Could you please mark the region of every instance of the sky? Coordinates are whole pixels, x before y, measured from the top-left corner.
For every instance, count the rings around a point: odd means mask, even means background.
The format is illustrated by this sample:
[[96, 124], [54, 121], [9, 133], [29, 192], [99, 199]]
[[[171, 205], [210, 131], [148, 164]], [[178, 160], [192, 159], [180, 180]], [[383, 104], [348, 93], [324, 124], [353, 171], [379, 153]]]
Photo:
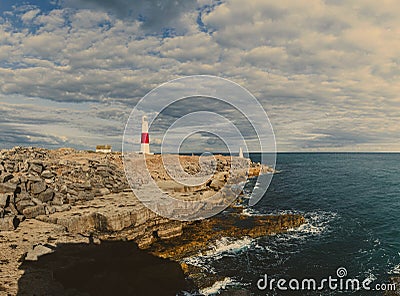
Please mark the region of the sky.
[[[395, 0], [374, 1], [320, 0], [247, 0], [167, 0], [163, 1], [147, 0], [90, 0], [18, 1], [1, 0], [0, 5], [0, 149], [16, 146], [73, 147], [80, 149], [93, 149], [98, 144], [112, 144], [115, 150], [120, 150], [125, 126], [131, 111], [142, 97], [162, 83], [189, 75], [213, 75], [223, 77], [241, 85], [257, 98], [266, 111], [274, 129], [277, 151], [400, 151], [400, 85], [399, 81], [400, 45], [400, 2]], [[180, 117], [189, 107], [186, 103], [176, 107]], [[207, 145], [213, 145], [214, 141], [201, 134]]]

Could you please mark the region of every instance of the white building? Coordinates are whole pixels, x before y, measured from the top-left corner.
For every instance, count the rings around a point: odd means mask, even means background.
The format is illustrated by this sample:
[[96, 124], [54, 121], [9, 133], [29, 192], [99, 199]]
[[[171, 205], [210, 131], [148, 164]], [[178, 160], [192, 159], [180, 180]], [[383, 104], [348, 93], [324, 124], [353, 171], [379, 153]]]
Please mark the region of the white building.
[[112, 148], [111, 145], [97, 145], [96, 148], [96, 152], [99, 153], [110, 153], [112, 152]]

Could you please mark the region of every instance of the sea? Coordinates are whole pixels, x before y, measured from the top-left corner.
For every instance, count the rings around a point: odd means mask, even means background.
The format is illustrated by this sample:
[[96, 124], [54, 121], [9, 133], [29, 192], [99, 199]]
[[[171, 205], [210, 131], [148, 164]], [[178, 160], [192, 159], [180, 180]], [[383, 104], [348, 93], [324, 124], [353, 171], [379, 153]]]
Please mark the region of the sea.
[[[260, 202], [252, 207], [247, 207], [245, 211], [246, 215], [256, 215], [290, 213], [301, 213], [306, 219], [306, 224], [285, 233], [255, 239], [247, 238], [238, 239], [222, 238], [214, 243], [213, 251], [207, 254], [187, 258], [186, 262], [207, 268], [222, 279], [212, 286], [199, 291], [204, 295], [232, 294], [236, 291], [247, 291], [254, 295], [384, 295], [383, 289], [393, 289], [388, 284], [391, 277], [400, 276], [400, 154], [396, 153], [278, 153], [277, 157], [276, 168], [280, 173], [274, 175], [268, 190]], [[303, 279], [316, 281], [316, 290], [305, 282], [305, 289], [301, 290]], [[249, 194], [255, 185], [256, 180], [250, 180], [244, 189]], [[250, 158], [256, 162], [260, 161], [261, 154], [251, 154]], [[281, 279], [281, 286], [276, 285]]]

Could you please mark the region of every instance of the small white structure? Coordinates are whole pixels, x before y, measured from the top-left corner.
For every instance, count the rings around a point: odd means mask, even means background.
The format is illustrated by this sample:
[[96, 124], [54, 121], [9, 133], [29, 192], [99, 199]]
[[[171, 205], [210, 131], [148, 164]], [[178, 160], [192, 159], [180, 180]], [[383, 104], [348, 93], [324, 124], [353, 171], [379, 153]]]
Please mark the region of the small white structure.
[[111, 153], [112, 151], [112, 146], [110, 145], [97, 145], [96, 148], [96, 153]]
[[239, 150], [239, 158], [244, 158], [242, 147], [240, 147]]
[[141, 149], [140, 153], [145, 154], [150, 154], [149, 142], [148, 123], [147, 116], [143, 116], [142, 119], [142, 124], [141, 143]]

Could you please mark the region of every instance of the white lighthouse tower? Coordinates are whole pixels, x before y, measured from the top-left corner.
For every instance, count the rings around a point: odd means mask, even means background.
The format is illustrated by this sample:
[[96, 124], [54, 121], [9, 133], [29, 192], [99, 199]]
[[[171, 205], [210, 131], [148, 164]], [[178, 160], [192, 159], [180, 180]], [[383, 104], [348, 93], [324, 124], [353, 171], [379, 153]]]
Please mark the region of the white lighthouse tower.
[[143, 154], [150, 154], [149, 142], [148, 123], [147, 116], [143, 116], [142, 119], [142, 124], [141, 143], [141, 151], [139, 151]]
[[239, 147], [239, 158], [244, 158], [242, 147]]

